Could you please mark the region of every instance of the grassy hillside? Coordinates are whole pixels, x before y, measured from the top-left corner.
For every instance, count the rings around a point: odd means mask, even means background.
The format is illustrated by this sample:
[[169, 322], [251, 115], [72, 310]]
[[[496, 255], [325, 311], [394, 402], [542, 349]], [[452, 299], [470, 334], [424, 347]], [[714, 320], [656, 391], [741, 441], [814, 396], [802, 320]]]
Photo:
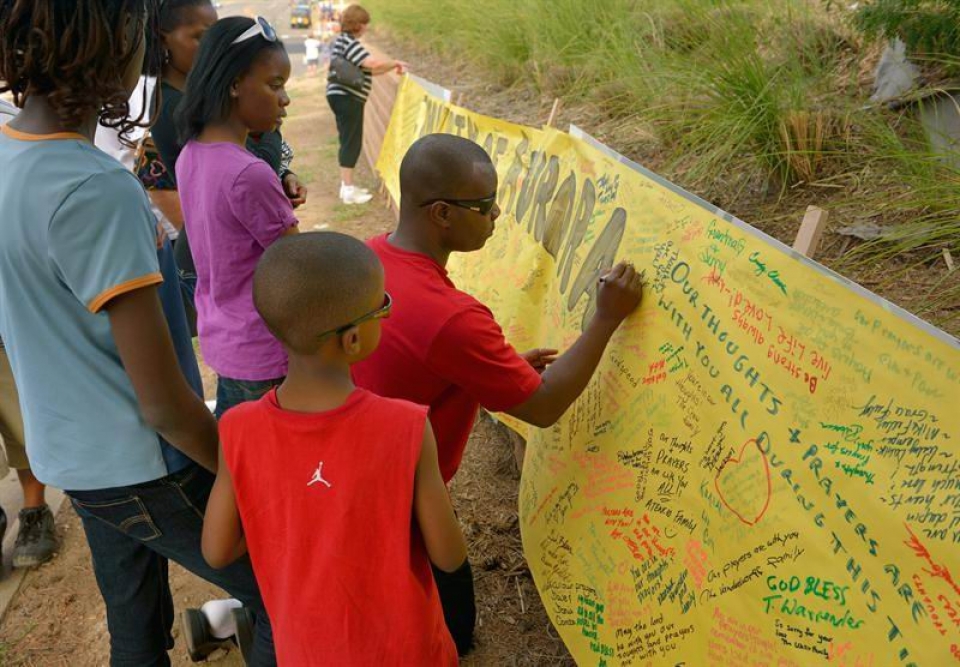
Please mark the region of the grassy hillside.
[[589, 103], [607, 120], [635, 125], [647, 141], [646, 150], [658, 154], [658, 170], [687, 188], [728, 208], [735, 199], [774, 201], [807, 189], [819, 202], [827, 192], [831, 209], [857, 211], [855, 218], [883, 226], [883, 239], [869, 244], [857, 244], [833, 265], [847, 274], [897, 258], [896, 271], [887, 272], [886, 279], [895, 282], [899, 273], [941, 261], [941, 275], [904, 306], [956, 334], [960, 329], [960, 272], [943, 273], [942, 249], [947, 248], [960, 260], [960, 174], [930, 153], [911, 107], [896, 112], [869, 102], [871, 76], [881, 45], [866, 41], [840, 4], [800, 0], [741, 1], [703, 0], [486, 0], [368, 0], [364, 4], [394, 35], [450, 59], [465, 59], [479, 66], [501, 86], [530, 86], [543, 95], [561, 97], [569, 104]]

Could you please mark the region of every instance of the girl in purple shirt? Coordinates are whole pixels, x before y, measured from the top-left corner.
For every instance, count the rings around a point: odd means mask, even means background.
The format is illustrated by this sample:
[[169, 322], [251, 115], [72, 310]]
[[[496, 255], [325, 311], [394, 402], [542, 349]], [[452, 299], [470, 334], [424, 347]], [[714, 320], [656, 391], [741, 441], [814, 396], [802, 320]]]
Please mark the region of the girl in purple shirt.
[[218, 374], [216, 417], [235, 404], [258, 398], [283, 379], [287, 370], [287, 358], [279, 342], [273, 337], [253, 306], [252, 283], [255, 268], [265, 249], [282, 236], [298, 231], [291, 203], [270, 166], [244, 149], [248, 133], [278, 130], [290, 101], [284, 87], [290, 75], [290, 61], [273, 28], [262, 18], [231, 17], [220, 20], [210, 28], [202, 42], [175, 119], [185, 146], [175, 166], [185, 220], [198, 277], [196, 300], [200, 349], [205, 362]]

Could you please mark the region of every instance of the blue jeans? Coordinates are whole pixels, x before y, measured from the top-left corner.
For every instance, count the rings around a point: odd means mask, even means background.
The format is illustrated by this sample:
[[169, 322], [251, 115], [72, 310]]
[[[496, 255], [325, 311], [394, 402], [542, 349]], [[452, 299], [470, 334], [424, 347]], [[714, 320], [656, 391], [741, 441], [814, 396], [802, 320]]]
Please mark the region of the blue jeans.
[[203, 516], [214, 479], [213, 474], [191, 462], [185, 469], [155, 481], [131, 486], [89, 491], [67, 491], [75, 510], [81, 518], [92, 556], [95, 575], [106, 607], [110, 638], [112, 667], [165, 667], [171, 665], [167, 651], [174, 647], [171, 631], [174, 621], [174, 607], [169, 586], [168, 561], [172, 560], [198, 576], [222, 588], [249, 608], [256, 620], [253, 656], [248, 665], [276, 666], [272, 633], [249, 559], [245, 557], [221, 570], [212, 569], [203, 558], [200, 547]]
[[216, 403], [214, 415], [218, 420], [228, 409], [241, 403], [260, 399], [272, 388], [280, 384], [284, 378], [278, 378], [270, 380], [258, 381], [241, 380], [218, 376]]

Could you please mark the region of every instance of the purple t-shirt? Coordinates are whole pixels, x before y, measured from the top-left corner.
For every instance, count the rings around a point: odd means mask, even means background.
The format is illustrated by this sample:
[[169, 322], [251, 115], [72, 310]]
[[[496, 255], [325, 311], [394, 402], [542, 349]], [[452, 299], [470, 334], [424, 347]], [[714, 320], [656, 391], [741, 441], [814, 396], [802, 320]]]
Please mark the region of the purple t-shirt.
[[176, 165], [176, 173], [187, 232], [198, 278], [196, 293], [200, 347], [204, 361], [221, 376], [243, 380], [267, 380], [284, 376], [287, 371], [287, 358], [282, 346], [269, 331], [253, 305], [253, 277], [256, 265], [266, 248], [278, 239], [286, 229], [297, 224], [290, 201], [284, 193], [277, 175], [268, 164], [237, 145], [230, 143], [203, 143], [192, 140], [183, 148]]

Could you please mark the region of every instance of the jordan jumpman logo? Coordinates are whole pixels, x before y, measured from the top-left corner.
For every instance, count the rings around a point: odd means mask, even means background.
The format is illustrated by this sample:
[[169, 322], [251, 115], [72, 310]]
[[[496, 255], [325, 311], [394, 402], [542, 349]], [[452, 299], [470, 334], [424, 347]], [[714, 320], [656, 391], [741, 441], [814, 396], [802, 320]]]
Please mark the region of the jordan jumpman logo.
[[325, 484], [328, 488], [332, 487], [331, 483], [323, 478], [322, 473], [323, 462], [321, 461], [318, 466], [311, 480], [307, 485], [308, 487], [316, 483], [321, 483]]

